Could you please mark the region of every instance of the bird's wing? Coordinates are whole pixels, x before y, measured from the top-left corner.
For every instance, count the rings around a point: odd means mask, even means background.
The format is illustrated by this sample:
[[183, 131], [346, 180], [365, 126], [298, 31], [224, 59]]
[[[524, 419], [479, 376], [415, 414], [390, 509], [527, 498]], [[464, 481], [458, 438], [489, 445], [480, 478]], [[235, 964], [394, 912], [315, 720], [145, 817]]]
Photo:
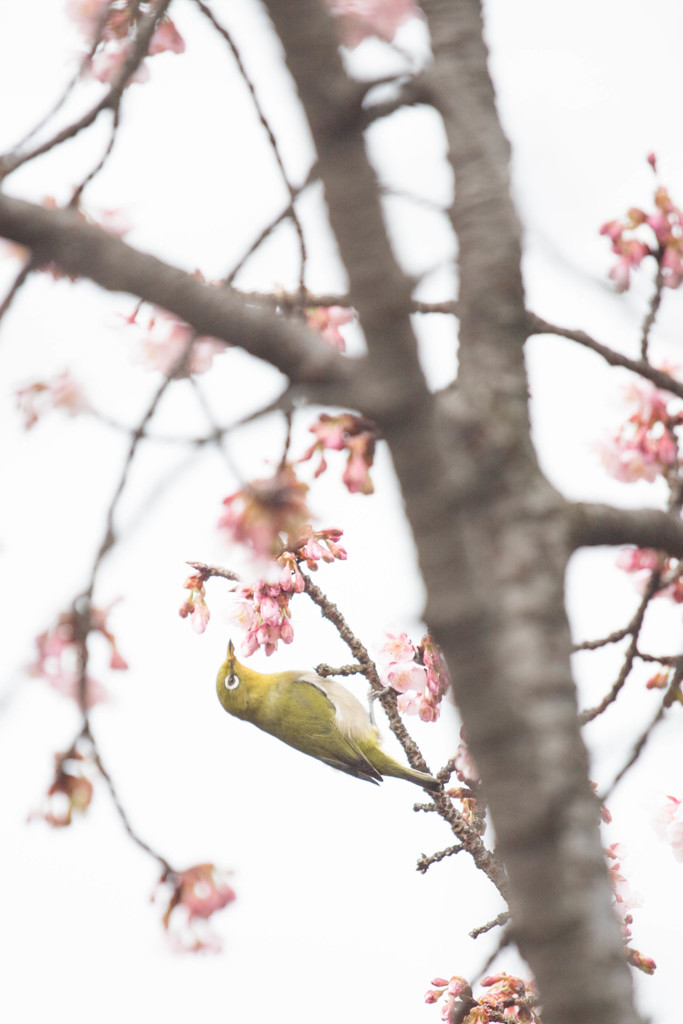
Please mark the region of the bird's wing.
[[[303, 673], [286, 687], [286, 693], [279, 692], [280, 709], [277, 735], [288, 744], [340, 770], [359, 778], [377, 783], [383, 778], [360, 749], [352, 735], [360, 726], [356, 720], [356, 729], [350, 731], [343, 716], [341, 726], [334, 687], [328, 688], [329, 681], [310, 673]], [[362, 706], [345, 687], [340, 687], [358, 706], [362, 714], [366, 733], [372, 727]]]

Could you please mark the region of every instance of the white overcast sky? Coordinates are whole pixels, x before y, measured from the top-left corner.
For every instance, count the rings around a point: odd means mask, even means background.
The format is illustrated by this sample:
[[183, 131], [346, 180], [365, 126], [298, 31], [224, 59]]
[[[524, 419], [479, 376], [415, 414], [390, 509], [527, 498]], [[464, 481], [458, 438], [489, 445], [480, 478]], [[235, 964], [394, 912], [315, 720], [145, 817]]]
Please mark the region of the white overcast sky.
[[[431, 976], [475, 973], [487, 949], [462, 937], [501, 909], [489, 888], [465, 861], [450, 860], [419, 877], [416, 858], [450, 843], [444, 824], [410, 809], [420, 791], [395, 781], [373, 788], [321, 766], [222, 713], [213, 681], [230, 631], [221, 581], [208, 585], [213, 620], [202, 638], [177, 617], [187, 559], [236, 563], [214, 530], [222, 497], [236, 487], [224, 461], [211, 450], [188, 462], [188, 451], [158, 444], [142, 454], [121, 507], [122, 521], [136, 526], [100, 574], [97, 603], [123, 596], [111, 620], [132, 670], [107, 681], [114, 699], [92, 714], [97, 740], [137, 831], [179, 868], [208, 859], [232, 870], [238, 901], [215, 920], [225, 944], [220, 957], [176, 957], [167, 950], [151, 900], [157, 866], [129, 842], [101, 785], [86, 819], [59, 833], [26, 819], [50, 781], [53, 754], [69, 745], [78, 724], [74, 708], [20, 671], [32, 655], [32, 641], [83, 587], [125, 452], [126, 437], [91, 419], [67, 421], [57, 415], [24, 435], [12, 405], [11, 388], [71, 366], [102, 412], [133, 425], [159, 379], [130, 363], [131, 347], [120, 323], [133, 301], [41, 277], [23, 291], [0, 333], [0, 462], [6, 497], [0, 512], [4, 637], [0, 679], [3, 907], [1, 1012], [10, 1020], [113, 1024], [123, 1019], [233, 1021], [437, 1023], [440, 1011], [421, 1002]], [[487, 31], [502, 117], [514, 148], [514, 191], [525, 229], [525, 279], [530, 309], [549, 320], [590, 331], [605, 343], [633, 354], [652, 279], [645, 269], [631, 294], [617, 297], [605, 277], [612, 261], [599, 225], [651, 200], [655, 180], [644, 158], [653, 149], [674, 199], [683, 200], [683, 148], [678, 117], [683, 10], [677, 0], [578, 0], [562, 7], [538, 0], [486, 3]], [[132, 87], [124, 105], [122, 131], [111, 160], [86, 195], [92, 207], [126, 206], [135, 222], [131, 243], [210, 278], [221, 276], [286, 200], [265, 140], [225, 50], [190, 4], [176, 0], [172, 13], [187, 42], [187, 54], [153, 59], [149, 85]], [[320, 582], [375, 651], [385, 629], [405, 629], [419, 638], [422, 591], [387, 456], [379, 453], [375, 498], [351, 497], [325, 478], [311, 497], [322, 524], [343, 527], [350, 559], [320, 573]], [[651, 832], [653, 807], [663, 793], [683, 794], [679, 708], [674, 709], [633, 778], [616, 793], [606, 843], [622, 839], [642, 907], [636, 910], [633, 944], [660, 964], [655, 978], [639, 980], [642, 1004], [655, 1024], [677, 1024], [680, 1014], [674, 992], [683, 940], [672, 894], [681, 891], [681, 866]], [[540, 338], [528, 345], [535, 436], [543, 468], [568, 496], [628, 504], [662, 504], [657, 486], [627, 487], [605, 479], [590, 444], [619, 416], [619, 389], [626, 377], [558, 339]], [[4, 151], [42, 115], [72, 70], [78, 40], [58, 0], [0, 0], [0, 150]], [[303, 179], [313, 154], [255, 0], [216, 0], [212, 7], [233, 31], [282, 147], [293, 182]], [[446, 203], [451, 185], [437, 119], [408, 110], [371, 133], [370, 152], [387, 183]], [[608, 633], [626, 622], [637, 596], [613, 566], [613, 551], [575, 557], [567, 586], [576, 639]], [[390, 205], [394, 241], [410, 272], [426, 273], [422, 297], [450, 298], [452, 244], [443, 218], [395, 199]], [[203, 382], [217, 417], [230, 422], [279, 392], [281, 377], [233, 350]], [[36, 200], [50, 193], [62, 201], [95, 161], [107, 134], [100, 128], [9, 179], [8, 192]], [[636, 687], [590, 737], [599, 784], [608, 781], [653, 711], [658, 696]], [[297, 612], [295, 644], [261, 666], [303, 667], [346, 659], [342, 646], [314, 609]], [[262, 289], [296, 284], [295, 243], [281, 231], [252, 263], [240, 284]], [[279, 425], [268, 421], [232, 435], [230, 457], [246, 477], [280, 456]], [[421, 326], [425, 370], [434, 386], [448, 382], [456, 368], [453, 327], [434, 318]], [[344, 287], [328, 236], [312, 227], [320, 196], [314, 189], [301, 208], [311, 232], [310, 288]], [[158, 432], [199, 434], [207, 427], [188, 384], [179, 384], [154, 421]], [[678, 363], [683, 296], [666, 294], [652, 356]], [[592, 705], [614, 678], [610, 653], [576, 660], [583, 701]], [[447, 710], [441, 727], [415, 727], [434, 770], [453, 752], [454, 714]], [[651, 647], [673, 653], [680, 644], [680, 613], [661, 602]], [[353, 59], [378, 75], [390, 67], [380, 47], [368, 43]], [[420, 48], [421, 30], [414, 25], [402, 39]], [[0, 281], [10, 281], [15, 264], [0, 263]], [[294, 443], [307, 443], [303, 419]]]

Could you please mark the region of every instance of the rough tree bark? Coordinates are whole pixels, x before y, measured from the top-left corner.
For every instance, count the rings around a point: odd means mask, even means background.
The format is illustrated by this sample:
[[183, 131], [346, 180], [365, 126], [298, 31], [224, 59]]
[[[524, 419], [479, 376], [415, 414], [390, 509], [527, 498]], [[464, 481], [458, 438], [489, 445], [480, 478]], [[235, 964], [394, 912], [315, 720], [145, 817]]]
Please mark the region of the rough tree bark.
[[540, 323], [525, 311], [520, 266], [520, 228], [508, 194], [508, 147], [497, 117], [478, 0], [426, 0], [435, 61], [424, 89], [442, 115], [457, 185], [451, 217], [460, 252], [459, 336], [461, 364], [456, 388], [431, 396], [420, 371], [410, 318], [411, 286], [393, 256], [362, 134], [369, 118], [361, 106], [364, 91], [344, 75], [331, 22], [319, 0], [265, 0], [311, 127], [332, 226], [349, 276], [349, 295], [365, 331], [369, 352], [364, 360], [344, 361], [298, 325], [263, 309], [248, 308], [227, 290], [213, 289], [83, 222], [73, 213], [48, 210], [0, 195], [0, 234], [32, 249], [33, 265], [54, 261], [65, 271], [164, 306], [202, 332], [226, 339], [280, 368], [310, 399], [354, 407], [377, 420], [390, 446], [428, 590], [427, 619], [446, 653], [470, 744], [480, 768], [509, 880], [514, 935], [540, 986], [546, 1024], [631, 1024], [637, 1020], [619, 929], [610, 907], [610, 892], [600, 844], [597, 806], [589, 785], [586, 753], [580, 736], [563, 593], [564, 572], [571, 552], [581, 544], [634, 543], [683, 556], [683, 524], [665, 513], [568, 504], [542, 476], [531, 442], [523, 347], [527, 333]]
[[294, 7], [283, 0], [265, 0], [313, 133], [331, 222], [350, 281], [350, 296], [359, 313], [369, 347], [368, 367], [384, 397], [370, 412], [378, 419], [391, 448], [428, 591], [427, 620], [446, 653], [469, 742], [478, 762], [509, 877], [515, 939], [536, 975], [548, 1024], [625, 1024], [636, 1019], [619, 928], [610, 908], [611, 897], [600, 840], [598, 808], [589, 784], [587, 756], [579, 731], [563, 592], [564, 573], [571, 550], [569, 509], [540, 472], [531, 441], [523, 347], [528, 332], [521, 275], [520, 230], [508, 190], [508, 148], [496, 112], [478, 0], [427, 2], [435, 59], [433, 85], [446, 130], [456, 182], [452, 219], [459, 243], [459, 385], [437, 402], [430, 397], [420, 373], [408, 318], [409, 284], [396, 265], [381, 219], [375, 180], [365, 158], [359, 98], [344, 75], [334, 39], [317, 0], [305, 0]]

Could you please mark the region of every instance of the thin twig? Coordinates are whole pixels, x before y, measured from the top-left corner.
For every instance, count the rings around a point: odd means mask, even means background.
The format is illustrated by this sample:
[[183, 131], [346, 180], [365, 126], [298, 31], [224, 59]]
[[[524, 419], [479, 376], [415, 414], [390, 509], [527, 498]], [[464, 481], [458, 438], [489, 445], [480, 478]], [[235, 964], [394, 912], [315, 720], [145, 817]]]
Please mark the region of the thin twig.
[[[225, 279], [225, 286], [230, 287], [237, 276], [249, 259], [278, 226], [290, 217], [293, 211], [292, 200], [260, 233], [240, 259], [239, 259]], [[298, 187], [294, 188], [294, 199], [298, 198], [318, 177], [317, 164], [314, 164], [310, 170], [305, 181]]]
[[655, 281], [655, 290], [651, 300], [649, 308], [642, 325], [640, 346], [641, 352], [641, 357], [643, 361], [648, 361], [648, 352], [649, 336], [651, 329], [654, 324], [662, 301], [664, 282], [664, 276], [660, 259], [657, 266], [657, 271]]
[[[470, 931], [469, 934], [471, 938], [476, 938], [483, 934], [484, 934], [496, 927], [506, 925], [509, 921], [511, 916], [509, 912], [502, 912], [495, 918], [485, 924], [478, 927]], [[508, 939], [505, 944], [507, 944]]]
[[450, 856], [458, 853], [465, 849], [464, 845], [460, 843], [451, 846], [431, 855], [423, 855], [418, 861], [416, 866], [418, 872], [424, 874], [432, 864], [437, 863]]
[[4, 177], [26, 163], [73, 138], [92, 124], [104, 110], [114, 109], [118, 106], [122, 94], [147, 53], [152, 36], [159, 21], [172, 0], [158, 0], [157, 6], [140, 21], [137, 34], [126, 60], [102, 99], [79, 119], [66, 127], [44, 142], [27, 152], [10, 154], [0, 158], [0, 177]]
[[654, 383], [657, 387], [683, 398], [683, 383], [677, 381], [662, 370], [658, 370], [642, 359], [634, 360], [602, 344], [583, 331], [564, 328], [551, 324], [532, 313], [528, 312], [527, 317], [528, 328], [530, 334], [552, 334], [572, 340], [598, 354], [610, 365], [624, 368]]
[[603, 795], [599, 796], [599, 800], [604, 803], [611, 797], [618, 784], [637, 761], [650, 738], [655, 727], [662, 719], [665, 712], [674, 699], [674, 695], [680, 686], [683, 679], [683, 668], [679, 665], [656, 714], [635, 743], [632, 754], [617, 774]]
[[106, 784], [119, 817], [126, 831], [134, 843], [158, 862], [166, 875], [176, 875], [175, 871], [166, 859], [139, 836], [131, 824], [129, 817], [121, 802], [111, 777], [104, 765], [95, 741], [89, 729], [84, 727], [83, 735], [89, 739], [93, 760], [99, 772]]
[[29, 256], [24, 264], [17, 274], [16, 278], [10, 287], [0, 307], [0, 321], [1, 321], [19, 291], [36, 267], [33, 257]]
[[62, 108], [87, 67], [102, 39], [102, 35], [113, 5], [113, 0], [109, 0], [109, 2], [99, 13], [92, 42], [89, 50], [81, 59], [78, 69], [66, 85], [61, 95], [47, 112], [34, 126], [27, 134], [14, 145], [13, 152], [17, 152], [25, 148], [29, 142]]
[[289, 195], [290, 202], [287, 215], [291, 217], [298, 238], [300, 254], [300, 267], [299, 282], [300, 302], [305, 294], [305, 272], [307, 256], [306, 244], [302, 225], [295, 208], [295, 202], [298, 192], [290, 182], [277, 140], [260, 103], [255, 87], [248, 74], [240, 53], [229, 32], [218, 22], [213, 13], [201, 0], [195, 0], [196, 5], [227, 43], [240, 74], [250, 94], [258, 118], [266, 133], [283, 181]]
[[81, 182], [75, 189], [68, 204], [72, 208], [77, 209], [83, 192], [87, 186], [103, 168], [112, 152], [120, 123], [120, 97], [119, 102], [112, 109], [112, 122], [109, 140], [100, 159]]
[[626, 629], [626, 635], [631, 634], [631, 640], [625, 653], [623, 662], [617, 678], [610, 690], [599, 704], [593, 708], [584, 710], [579, 716], [580, 722], [585, 723], [591, 721], [606, 710], [608, 706], [614, 702], [625, 683], [632, 669], [634, 660], [638, 653], [638, 641], [647, 608], [660, 586], [661, 582], [661, 573], [656, 569], [650, 576], [635, 614]]

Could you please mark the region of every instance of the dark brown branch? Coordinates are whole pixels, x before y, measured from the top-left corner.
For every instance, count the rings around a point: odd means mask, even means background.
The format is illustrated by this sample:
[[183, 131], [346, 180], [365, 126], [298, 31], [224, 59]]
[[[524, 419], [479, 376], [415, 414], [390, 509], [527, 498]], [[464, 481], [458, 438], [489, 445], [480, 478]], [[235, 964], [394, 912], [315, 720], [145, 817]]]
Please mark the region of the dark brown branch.
[[96, 226], [87, 224], [69, 210], [51, 210], [0, 194], [0, 235], [31, 248], [37, 264], [54, 262], [69, 276], [89, 278], [108, 290], [129, 293], [168, 310], [192, 325], [199, 335], [211, 335], [244, 348], [252, 354], [271, 363], [296, 382], [317, 384], [350, 381], [354, 373], [354, 364], [340, 356], [301, 324], [282, 318], [275, 318], [269, 311], [249, 308], [224, 289], [210, 287], [184, 272], [130, 246]]
[[659, 571], [653, 571], [649, 578], [640, 602], [635, 614], [626, 629], [626, 635], [631, 634], [631, 640], [625, 653], [622, 665], [616, 680], [610, 690], [596, 707], [584, 710], [580, 715], [580, 721], [584, 723], [592, 720], [605, 711], [608, 706], [614, 702], [625, 683], [633, 667], [634, 661], [638, 653], [638, 643], [646, 611], [652, 599], [660, 587], [661, 575]]
[[[416, 76], [404, 81], [396, 82], [396, 95], [388, 100], [380, 102], [369, 102], [365, 105], [361, 123], [365, 129], [379, 120], [390, 116], [398, 111], [411, 106], [424, 105], [435, 106], [436, 97], [428, 78], [421, 76]], [[374, 87], [379, 83], [373, 82], [370, 87]]]
[[638, 547], [664, 551], [674, 557], [683, 558], [683, 521], [665, 512], [653, 509], [622, 509], [600, 504], [577, 503], [570, 508], [570, 536], [572, 547], [634, 545]]
[[528, 329], [530, 334], [552, 334], [572, 340], [600, 355], [609, 365], [626, 369], [654, 383], [657, 387], [683, 398], [683, 383], [677, 381], [668, 374], [653, 367], [645, 359], [632, 359], [602, 344], [582, 330], [568, 329], [553, 325], [532, 313], [527, 313]]

